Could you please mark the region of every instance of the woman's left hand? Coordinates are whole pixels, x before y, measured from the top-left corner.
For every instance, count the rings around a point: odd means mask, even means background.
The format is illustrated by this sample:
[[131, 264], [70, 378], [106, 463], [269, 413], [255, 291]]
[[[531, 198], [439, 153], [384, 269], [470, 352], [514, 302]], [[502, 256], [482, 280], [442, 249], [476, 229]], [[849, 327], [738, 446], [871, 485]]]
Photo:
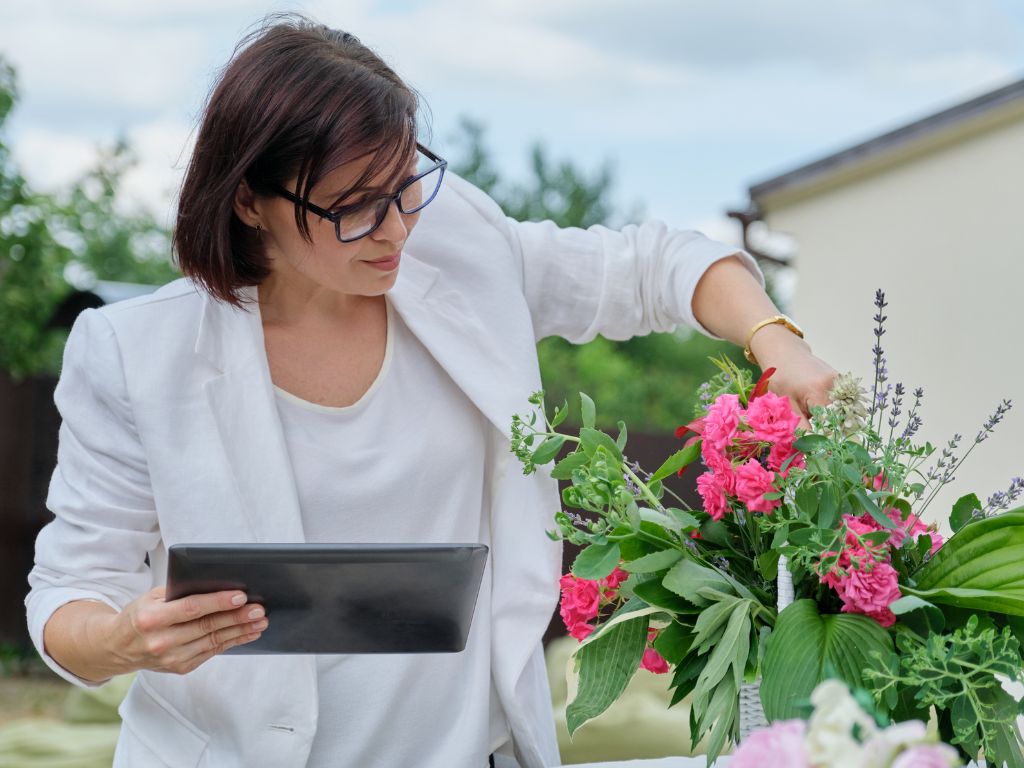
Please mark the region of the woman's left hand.
[[808, 344], [780, 326], [770, 326], [760, 330], [752, 341], [751, 348], [762, 370], [777, 369], [769, 381], [769, 390], [779, 395], [789, 397], [795, 412], [801, 415], [800, 428], [809, 429], [810, 409], [815, 406], [823, 406], [829, 403], [829, 393], [838, 372], [811, 352]]

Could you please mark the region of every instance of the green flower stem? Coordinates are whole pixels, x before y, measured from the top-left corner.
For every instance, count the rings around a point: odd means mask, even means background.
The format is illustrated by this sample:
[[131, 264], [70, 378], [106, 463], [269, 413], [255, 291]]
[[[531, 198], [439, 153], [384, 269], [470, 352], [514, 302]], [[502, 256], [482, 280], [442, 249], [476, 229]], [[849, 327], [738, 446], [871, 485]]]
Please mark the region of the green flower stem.
[[644, 481], [639, 478], [628, 466], [623, 463], [622, 467], [626, 473], [640, 489], [642, 493], [650, 500], [658, 511], [664, 512], [665, 509], [658, 498], [651, 491]]

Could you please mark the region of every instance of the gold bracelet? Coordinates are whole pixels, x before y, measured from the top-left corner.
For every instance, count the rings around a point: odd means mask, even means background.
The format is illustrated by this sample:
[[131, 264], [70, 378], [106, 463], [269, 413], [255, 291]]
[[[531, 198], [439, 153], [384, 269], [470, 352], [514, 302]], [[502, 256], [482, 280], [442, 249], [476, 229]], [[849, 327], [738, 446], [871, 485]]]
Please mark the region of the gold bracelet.
[[757, 331], [766, 326], [772, 324], [780, 324], [800, 338], [804, 339], [804, 333], [796, 324], [792, 319], [785, 315], [779, 314], [770, 317], [755, 324], [747, 335], [746, 343], [743, 351], [745, 358], [754, 365], [760, 365], [753, 354], [751, 348], [751, 344], [753, 337]]

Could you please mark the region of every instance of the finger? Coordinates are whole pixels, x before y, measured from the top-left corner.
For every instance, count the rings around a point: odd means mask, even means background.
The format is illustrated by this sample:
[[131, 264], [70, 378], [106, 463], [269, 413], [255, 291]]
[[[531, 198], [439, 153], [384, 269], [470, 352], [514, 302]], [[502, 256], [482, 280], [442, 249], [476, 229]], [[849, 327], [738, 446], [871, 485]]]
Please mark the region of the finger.
[[188, 623], [174, 625], [170, 630], [175, 645], [183, 645], [225, 628], [242, 625], [257, 621], [265, 616], [265, 610], [262, 605], [251, 603], [234, 610], [208, 614]]
[[177, 655], [181, 658], [183, 666], [190, 666], [199, 659], [195, 666], [213, 656], [222, 653], [232, 647], [251, 642], [259, 638], [268, 626], [268, 620], [265, 618], [248, 624], [235, 626], [223, 629], [205, 636], [181, 647]]
[[165, 615], [168, 619], [170, 624], [182, 624], [194, 621], [210, 614], [234, 610], [245, 604], [247, 597], [244, 592], [234, 590], [192, 595], [164, 603], [166, 610]]

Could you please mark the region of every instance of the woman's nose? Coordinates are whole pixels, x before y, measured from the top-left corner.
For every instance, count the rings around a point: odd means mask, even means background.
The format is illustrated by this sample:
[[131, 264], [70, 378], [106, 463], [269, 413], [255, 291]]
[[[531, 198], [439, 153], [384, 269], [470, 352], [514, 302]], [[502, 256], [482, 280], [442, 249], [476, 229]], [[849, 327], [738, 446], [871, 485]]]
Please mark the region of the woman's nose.
[[389, 205], [385, 217], [380, 226], [373, 234], [378, 239], [396, 243], [402, 243], [407, 238], [408, 230], [403, 214], [398, 210], [397, 201], [392, 200]]

